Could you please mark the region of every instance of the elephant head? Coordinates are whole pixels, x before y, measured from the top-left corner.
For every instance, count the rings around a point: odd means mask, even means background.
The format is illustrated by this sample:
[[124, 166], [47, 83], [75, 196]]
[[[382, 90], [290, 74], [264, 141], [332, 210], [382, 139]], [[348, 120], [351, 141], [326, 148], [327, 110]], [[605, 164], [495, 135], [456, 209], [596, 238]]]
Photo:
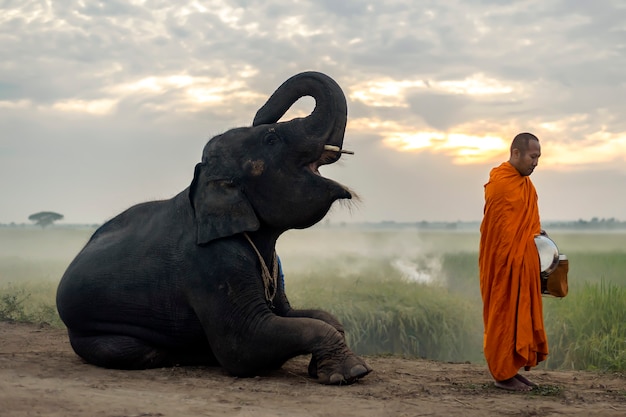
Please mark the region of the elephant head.
[[[201, 162], [196, 165], [194, 178], [190, 187], [190, 197], [195, 217], [198, 245], [218, 238], [265, 227], [280, 233], [288, 229], [309, 227], [322, 219], [336, 200], [352, 198], [352, 193], [345, 187], [320, 175], [318, 168], [323, 165], [334, 163], [340, 158], [347, 118], [346, 99], [340, 87], [329, 76], [316, 72], [304, 72], [290, 78], [281, 85], [258, 111], [251, 127], [233, 129], [211, 139], [204, 148]], [[305, 95], [315, 98], [315, 108], [309, 116], [282, 122], [278, 121], [296, 101]]]

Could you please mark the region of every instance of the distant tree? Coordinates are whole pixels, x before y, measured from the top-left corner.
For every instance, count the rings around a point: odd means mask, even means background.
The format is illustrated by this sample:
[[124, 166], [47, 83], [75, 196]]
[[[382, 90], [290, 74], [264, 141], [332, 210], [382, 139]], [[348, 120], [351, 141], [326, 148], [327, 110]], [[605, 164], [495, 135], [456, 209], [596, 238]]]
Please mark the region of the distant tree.
[[55, 221], [63, 219], [64, 216], [58, 213], [54, 212], [39, 212], [29, 216], [28, 219], [34, 222], [43, 228], [54, 223]]

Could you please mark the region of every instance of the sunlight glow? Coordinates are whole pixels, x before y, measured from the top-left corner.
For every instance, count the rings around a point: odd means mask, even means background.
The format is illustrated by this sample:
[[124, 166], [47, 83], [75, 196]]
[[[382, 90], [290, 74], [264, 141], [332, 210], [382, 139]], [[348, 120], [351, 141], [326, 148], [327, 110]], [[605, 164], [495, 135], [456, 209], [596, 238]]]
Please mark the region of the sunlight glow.
[[380, 80], [368, 81], [367, 82], [354, 86], [351, 93], [349, 94], [350, 98], [356, 101], [360, 101], [368, 105], [376, 107], [408, 107], [405, 95], [408, 90], [418, 88], [424, 88], [428, 85], [422, 80], [414, 81], [407, 80], [397, 81], [389, 79], [384, 79]]
[[[244, 87], [244, 83], [240, 81], [236, 82], [230, 81], [226, 79], [214, 79], [207, 77], [194, 77], [183, 74], [144, 78], [137, 81], [116, 86], [109, 89], [114, 93], [123, 95], [135, 93], [162, 93], [174, 90], [181, 89], [185, 91], [191, 96], [198, 97], [204, 95], [197, 92], [202, 91], [232, 91]], [[250, 69], [245, 69], [239, 74], [251, 74]], [[206, 100], [200, 100], [201, 102]]]
[[[101, 91], [102, 98], [90, 100], [65, 100], [54, 103], [52, 107], [55, 111], [74, 112], [81, 112], [93, 115], [103, 115], [113, 113], [121, 100], [128, 97], [145, 96], [151, 99], [143, 100], [141, 106], [152, 111], [186, 111], [193, 112], [205, 110], [207, 105], [218, 104], [223, 105], [229, 102], [243, 103], [260, 102], [265, 98], [259, 94], [251, 91], [244, 80], [258, 73], [256, 69], [246, 66], [237, 71], [239, 82], [224, 78], [196, 77], [185, 74], [176, 74], [165, 76], [156, 76], [143, 78], [135, 81], [105, 88]], [[10, 108], [22, 107], [30, 103], [1, 101], [0, 108]], [[168, 93], [168, 99], [164, 101], [158, 99]]]
[[95, 115], [102, 115], [111, 113], [117, 104], [117, 100], [109, 100], [103, 99], [101, 100], [68, 100], [57, 102], [53, 105], [53, 109], [65, 112], [80, 112]]
[[23, 109], [32, 106], [32, 102], [29, 100], [7, 101], [5, 100], [0, 100], [0, 108], [11, 109]]
[[[222, 103], [236, 99], [239, 103], [257, 99], [258, 94], [249, 92], [244, 81], [233, 81], [223, 78], [195, 77], [183, 74], [166, 76], [145, 78], [134, 82], [113, 87], [111, 91], [118, 95], [147, 94], [177, 93], [170, 105], [189, 111], [196, 111], [200, 109], [199, 105], [209, 103]], [[250, 67], [245, 67], [238, 71], [239, 78], [247, 78], [256, 74], [257, 70]]]
[[588, 135], [582, 140], [566, 143], [559, 142], [553, 143], [546, 141], [542, 146], [542, 158], [544, 163], [549, 163], [553, 166], [558, 167], [572, 167], [616, 162], [621, 164], [626, 161], [626, 132], [618, 133], [613, 133], [604, 131], [600, 131]]
[[494, 130], [492, 126], [481, 122], [477, 126], [463, 125], [458, 126], [455, 132], [435, 131], [426, 127], [412, 127], [390, 120], [360, 118], [350, 120], [347, 128], [351, 133], [370, 134], [375, 131], [380, 135], [383, 145], [399, 152], [422, 152], [426, 151], [450, 156], [454, 164], [464, 164], [483, 163], [500, 159], [505, 155], [508, 155], [509, 139], [503, 139], [504, 135]]
[[507, 145], [501, 138], [490, 136], [474, 136], [461, 133], [448, 133], [428, 131], [422, 131], [420, 132], [401, 132], [389, 135], [384, 137], [383, 142], [386, 146], [402, 151], [412, 151], [428, 149], [430, 152], [447, 154], [451, 156], [454, 163], [463, 164], [482, 162], [490, 160], [496, 155], [500, 155]]
[[[418, 153], [427, 152], [448, 156], [455, 165], [473, 164], [498, 163], [508, 159], [510, 143], [514, 134], [527, 130], [515, 122], [501, 123], [482, 120], [458, 125], [449, 131], [433, 130], [418, 120], [415, 125], [409, 126], [393, 120], [385, 119], [358, 118], [349, 120], [347, 130], [353, 135], [372, 135], [372, 131], [379, 136], [382, 144], [398, 152]], [[542, 155], [540, 164], [555, 170], [578, 169], [582, 166], [605, 164], [620, 166], [626, 161], [626, 132], [609, 132], [604, 130], [597, 132], [590, 132], [588, 115], [576, 114], [560, 120], [545, 121], [537, 120], [528, 121], [525, 125], [538, 126], [532, 131], [539, 137], [542, 144]], [[573, 140], [568, 138], [568, 132], [581, 139]]]
[[512, 86], [506, 85], [495, 79], [486, 78], [483, 74], [476, 74], [461, 80], [442, 81], [437, 85], [445, 91], [457, 94], [480, 95], [505, 94], [511, 93], [514, 89]]
[[228, 88], [224, 88], [221, 86], [201, 86], [197, 87], [189, 88], [186, 92], [189, 98], [191, 98], [194, 102], [199, 103], [218, 103], [224, 101], [226, 95], [224, 93], [228, 91]]
[[127, 91], [130, 92], [142, 91], [159, 92], [163, 91], [163, 87], [156, 77], [148, 77], [135, 82], [118, 87], [121, 92]]
[[546, 122], [539, 123], [539, 127], [548, 131], [555, 133], [562, 132], [574, 129], [581, 126], [586, 126], [588, 122], [589, 118], [589, 114], [575, 114], [563, 118], [558, 120], [544, 121]]
[[488, 78], [483, 73], [478, 73], [461, 80], [446, 80], [442, 81], [422, 80], [395, 80], [387, 78], [372, 80], [353, 86], [349, 95], [351, 99], [376, 107], [408, 107], [407, 95], [413, 91], [421, 89], [441, 93], [476, 96], [509, 94], [521, 90], [521, 86], [505, 84], [497, 79]]

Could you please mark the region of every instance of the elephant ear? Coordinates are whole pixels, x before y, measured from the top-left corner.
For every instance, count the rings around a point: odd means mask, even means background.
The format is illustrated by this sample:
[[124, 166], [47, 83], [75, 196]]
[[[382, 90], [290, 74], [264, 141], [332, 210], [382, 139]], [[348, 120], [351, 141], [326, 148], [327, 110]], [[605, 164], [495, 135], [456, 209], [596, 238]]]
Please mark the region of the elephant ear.
[[197, 235], [197, 244], [202, 245], [216, 239], [229, 236], [247, 231], [253, 231], [258, 229], [260, 225], [259, 221], [252, 207], [242, 191], [231, 179], [213, 178], [206, 173], [206, 164], [198, 163], [195, 169], [194, 178], [190, 187], [190, 199], [194, 212]]

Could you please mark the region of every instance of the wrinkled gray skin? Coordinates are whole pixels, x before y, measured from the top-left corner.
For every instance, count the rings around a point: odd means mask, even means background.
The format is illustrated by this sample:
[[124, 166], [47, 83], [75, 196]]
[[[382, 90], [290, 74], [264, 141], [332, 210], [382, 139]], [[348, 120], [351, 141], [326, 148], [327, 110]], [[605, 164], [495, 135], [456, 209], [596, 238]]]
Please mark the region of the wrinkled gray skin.
[[[177, 365], [220, 365], [236, 376], [253, 376], [278, 367], [296, 355], [312, 354], [308, 373], [323, 384], [349, 384], [369, 373], [372, 369], [346, 346], [342, 324], [326, 311], [292, 309], [280, 282], [272, 304], [266, 299], [259, 258], [243, 233], [247, 232], [271, 271], [276, 241], [285, 230], [309, 227], [322, 219], [336, 200], [352, 198], [351, 192], [343, 186], [320, 175], [317, 167], [337, 161], [341, 153], [323, 150], [326, 144], [342, 147], [347, 115], [345, 98], [339, 86], [322, 73], [308, 72], [296, 75], [282, 84], [258, 112], [251, 127], [233, 129], [211, 139], [206, 145], [190, 186], [171, 199], [140, 204], [130, 208], [100, 227], [69, 266], [57, 289], [57, 309], [67, 327], [72, 348], [87, 362], [103, 367], [123, 369], [139, 369]], [[316, 102], [315, 110], [307, 117], [276, 123], [294, 102], [304, 96], [313, 96]]]

